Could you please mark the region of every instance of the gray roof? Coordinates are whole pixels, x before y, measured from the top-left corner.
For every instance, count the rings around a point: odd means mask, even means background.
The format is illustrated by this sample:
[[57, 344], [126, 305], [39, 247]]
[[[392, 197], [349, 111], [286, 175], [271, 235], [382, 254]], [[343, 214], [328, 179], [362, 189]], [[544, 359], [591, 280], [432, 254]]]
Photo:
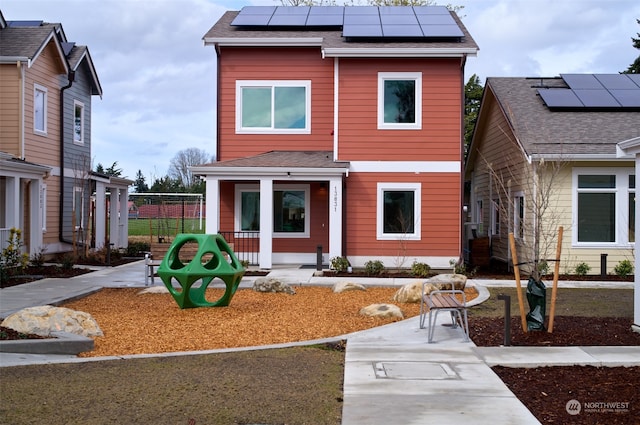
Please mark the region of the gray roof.
[[592, 109], [562, 111], [549, 109], [544, 103], [537, 90], [542, 87], [568, 87], [562, 78], [488, 78], [485, 89], [493, 91], [503, 112], [509, 121], [520, 143], [528, 155], [553, 157], [562, 156], [568, 159], [572, 158], [600, 157], [604, 155], [615, 157], [617, 143], [640, 136], [640, 111], [631, 109], [618, 109], [614, 111], [607, 111]]
[[0, 30], [0, 57], [24, 57], [32, 60], [38, 53], [59, 24], [44, 24], [36, 26], [19, 26], [15, 27], [11, 26], [11, 21], [8, 21], [9, 25]]
[[372, 53], [377, 49], [386, 48], [406, 48], [462, 49], [475, 52], [479, 48], [456, 14], [452, 12], [452, 16], [464, 34], [460, 42], [453, 40], [408, 39], [401, 41], [389, 41], [385, 39], [374, 41], [347, 41], [342, 35], [342, 28], [315, 29], [310, 30], [298, 28], [294, 29], [270, 29], [266, 28], [260, 29], [240, 29], [230, 25], [239, 12], [235, 11], [227, 11], [204, 36], [205, 43], [216, 43], [220, 40], [229, 39], [284, 39], [307, 38], [322, 38], [321, 49], [371, 49]]
[[221, 161], [203, 165], [203, 167], [224, 167], [243, 168], [247, 167], [270, 168], [312, 168], [316, 169], [321, 168], [348, 168], [349, 162], [339, 162], [333, 161], [333, 151], [271, 151], [253, 156]]

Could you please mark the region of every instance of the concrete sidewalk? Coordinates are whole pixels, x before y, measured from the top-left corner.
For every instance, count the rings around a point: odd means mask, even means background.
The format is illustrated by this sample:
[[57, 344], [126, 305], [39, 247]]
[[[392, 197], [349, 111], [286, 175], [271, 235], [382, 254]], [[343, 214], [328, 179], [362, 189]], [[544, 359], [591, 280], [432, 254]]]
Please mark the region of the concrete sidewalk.
[[[492, 371], [491, 366], [531, 367], [551, 365], [640, 366], [640, 347], [477, 347], [471, 342], [464, 342], [461, 329], [447, 326], [448, 315], [438, 315], [433, 344], [427, 343], [427, 329], [420, 329], [417, 317], [373, 329], [342, 336], [348, 340], [345, 361], [343, 425], [403, 423], [408, 424], [439, 423], [445, 424], [471, 421], [475, 424], [538, 424], [537, 420]], [[70, 279], [47, 279], [14, 287], [0, 289], [0, 317], [29, 306], [59, 303], [67, 299], [80, 297], [104, 287], [144, 287], [144, 266], [142, 261], [114, 268], [106, 268]], [[0, 366], [127, 359], [147, 356], [129, 356], [85, 359], [73, 356], [0, 353]], [[274, 270], [268, 275], [296, 285], [330, 285], [346, 279], [315, 277], [313, 269], [282, 268]], [[475, 302], [480, 302], [488, 295], [487, 286], [515, 286], [515, 281], [489, 281], [469, 280], [468, 284], [476, 286], [481, 295]], [[414, 279], [366, 279], [361, 282], [371, 285], [400, 287]], [[602, 282], [590, 283], [589, 287], [632, 288], [633, 284]], [[164, 354], [162, 356], [227, 352], [231, 350], [213, 350], [205, 352]], [[251, 287], [256, 277], [245, 277], [240, 287]], [[577, 283], [561, 282], [559, 287], [575, 287]], [[585, 282], [580, 282], [579, 287], [585, 287]], [[156, 286], [163, 284], [156, 279]], [[348, 279], [357, 282], [362, 279]]]

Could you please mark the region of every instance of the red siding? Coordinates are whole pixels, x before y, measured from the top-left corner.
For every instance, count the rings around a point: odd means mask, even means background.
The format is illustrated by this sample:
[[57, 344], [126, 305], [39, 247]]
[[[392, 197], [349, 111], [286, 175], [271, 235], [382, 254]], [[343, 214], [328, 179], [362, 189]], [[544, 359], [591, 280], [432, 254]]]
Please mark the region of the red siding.
[[[374, 59], [341, 59], [339, 63], [339, 139], [338, 154], [340, 160], [439, 161], [459, 161], [461, 157], [461, 71], [459, 59]], [[377, 130], [377, 106], [378, 72], [422, 72], [422, 130]]]
[[[322, 59], [320, 49], [223, 48], [220, 71], [219, 116], [220, 127], [219, 142], [219, 160], [226, 160], [253, 155], [272, 150], [333, 150], [333, 59]], [[311, 80], [312, 103], [311, 108], [311, 134], [275, 135], [235, 134], [236, 80]]]

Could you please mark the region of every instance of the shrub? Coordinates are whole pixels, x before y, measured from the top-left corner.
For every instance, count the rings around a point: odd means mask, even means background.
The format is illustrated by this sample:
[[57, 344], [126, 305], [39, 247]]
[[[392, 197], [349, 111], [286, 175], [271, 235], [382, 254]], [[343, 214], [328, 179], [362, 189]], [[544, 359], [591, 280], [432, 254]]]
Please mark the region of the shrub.
[[23, 245], [22, 238], [22, 233], [20, 229], [12, 228], [11, 227], [9, 239], [7, 240], [8, 246], [4, 248], [0, 254], [0, 264], [4, 268], [9, 269], [13, 269], [19, 272], [23, 270], [27, 266], [29, 259], [28, 254], [22, 252]]
[[371, 261], [367, 261], [364, 266], [365, 268], [366, 273], [370, 275], [377, 275], [381, 274], [384, 269], [384, 266], [382, 262], [378, 260], [375, 260]]
[[126, 256], [131, 257], [143, 257], [145, 253], [150, 252], [150, 245], [148, 242], [134, 241], [129, 243], [126, 250]]
[[76, 258], [73, 254], [67, 253], [60, 258], [60, 262], [61, 266], [64, 270], [69, 270], [73, 268], [73, 267], [76, 263]]
[[549, 265], [546, 260], [540, 260], [537, 264], [538, 271], [540, 276], [544, 276], [548, 274], [549, 272]]
[[31, 257], [30, 261], [32, 265], [38, 267], [43, 266], [44, 263], [46, 258], [45, 259], [45, 254], [46, 248], [42, 248], [36, 253]]
[[622, 260], [615, 266], [614, 271], [618, 276], [625, 277], [630, 275], [634, 273], [634, 268], [632, 262], [629, 260]]
[[411, 268], [411, 271], [414, 276], [421, 277], [427, 277], [431, 274], [431, 269], [429, 265], [425, 263], [420, 263], [416, 261], [414, 261]]
[[330, 265], [332, 269], [337, 271], [340, 272], [346, 271], [349, 265], [349, 263], [346, 257], [340, 257], [332, 257], [330, 260]]
[[587, 263], [581, 262], [575, 266], [575, 274], [579, 276], [582, 276], [587, 275], [591, 268]]
[[248, 269], [250, 262], [249, 264], [249, 260], [245, 260], [247, 259], [243, 260], [240, 260], [240, 262], [242, 266], [244, 269]]

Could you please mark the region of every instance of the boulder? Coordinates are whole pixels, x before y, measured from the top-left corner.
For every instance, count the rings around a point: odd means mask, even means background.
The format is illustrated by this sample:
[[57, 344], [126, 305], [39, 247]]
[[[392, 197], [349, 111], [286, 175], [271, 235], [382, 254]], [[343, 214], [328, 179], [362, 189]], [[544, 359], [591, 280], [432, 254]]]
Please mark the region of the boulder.
[[347, 291], [356, 290], [366, 291], [366, 289], [363, 285], [356, 283], [345, 281], [341, 282], [337, 282], [333, 287], [333, 292], [335, 293], [339, 293]]
[[426, 280], [426, 282], [434, 285], [437, 289], [442, 290], [452, 290], [451, 284], [454, 283], [454, 289], [460, 290], [464, 290], [466, 285], [467, 278], [465, 275], [457, 274], [440, 274]]
[[[412, 283], [405, 285], [398, 290], [392, 297], [393, 301], [404, 303], [419, 303], [421, 298], [422, 286], [423, 283], [421, 281], [417, 281]], [[433, 285], [428, 283], [425, 287], [424, 293], [428, 294], [432, 291], [438, 289]]]
[[398, 306], [391, 304], [373, 304], [366, 307], [364, 307], [360, 310], [359, 314], [365, 316], [385, 318], [397, 318], [402, 319], [404, 318], [403, 314], [401, 310]]
[[261, 277], [256, 279], [253, 286], [253, 290], [259, 292], [275, 292], [279, 293], [281, 292], [293, 295], [296, 294], [295, 290], [285, 283], [277, 279], [265, 277]]
[[67, 308], [48, 306], [28, 307], [8, 316], [0, 325], [27, 334], [35, 334], [43, 336], [50, 336], [52, 332], [65, 332], [90, 337], [103, 336], [103, 333], [94, 318], [88, 313], [72, 310]]

